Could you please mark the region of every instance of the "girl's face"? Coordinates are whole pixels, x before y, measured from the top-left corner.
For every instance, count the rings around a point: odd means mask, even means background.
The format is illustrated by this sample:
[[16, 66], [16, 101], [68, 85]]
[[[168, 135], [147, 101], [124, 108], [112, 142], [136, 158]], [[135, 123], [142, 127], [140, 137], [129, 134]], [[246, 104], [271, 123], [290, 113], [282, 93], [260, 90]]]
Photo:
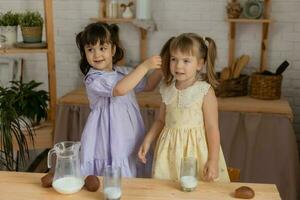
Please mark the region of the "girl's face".
[[110, 43], [105, 43], [102, 45], [101, 46], [99, 40], [96, 45], [86, 45], [84, 48], [87, 60], [90, 65], [94, 68], [99, 70], [108, 71], [112, 71], [112, 67], [113, 63], [112, 62], [113, 56], [115, 52], [115, 48], [112, 47]]
[[176, 81], [178, 86], [182, 85], [183, 86], [189, 86], [193, 84], [196, 79], [197, 71], [201, 70], [204, 63], [203, 59], [199, 60], [196, 56], [184, 54], [179, 51], [175, 51], [177, 52], [171, 53], [170, 62], [170, 70]]

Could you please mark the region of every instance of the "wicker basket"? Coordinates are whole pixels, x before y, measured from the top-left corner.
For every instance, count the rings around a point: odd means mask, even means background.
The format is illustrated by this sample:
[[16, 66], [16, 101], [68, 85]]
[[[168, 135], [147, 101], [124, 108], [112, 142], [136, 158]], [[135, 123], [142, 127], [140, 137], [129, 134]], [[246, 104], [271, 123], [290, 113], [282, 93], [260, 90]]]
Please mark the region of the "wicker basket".
[[247, 75], [240, 75], [239, 77], [235, 79], [223, 80], [219, 80], [220, 82], [218, 83], [220, 83], [216, 89], [216, 95], [219, 97], [227, 97], [246, 96], [248, 93], [248, 84], [249, 76]]
[[268, 100], [279, 99], [281, 95], [281, 89], [282, 75], [264, 75], [257, 73], [255, 73], [251, 75], [250, 94], [251, 97], [255, 98]]

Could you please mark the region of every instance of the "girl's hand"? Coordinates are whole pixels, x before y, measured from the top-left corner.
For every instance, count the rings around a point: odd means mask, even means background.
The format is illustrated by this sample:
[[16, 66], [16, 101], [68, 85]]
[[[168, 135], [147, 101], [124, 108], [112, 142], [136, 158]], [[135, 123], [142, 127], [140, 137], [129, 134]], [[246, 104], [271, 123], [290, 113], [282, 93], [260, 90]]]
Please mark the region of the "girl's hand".
[[205, 181], [211, 182], [218, 178], [219, 174], [218, 163], [218, 161], [214, 161], [208, 160], [205, 165], [203, 171], [204, 182]]
[[141, 65], [147, 68], [148, 70], [153, 69], [159, 69], [161, 68], [162, 60], [160, 56], [153, 56], [149, 58], [144, 61]]
[[141, 162], [145, 164], [147, 160], [146, 157], [147, 154], [149, 150], [150, 146], [150, 145], [149, 143], [144, 141], [140, 148], [138, 152], [138, 158]]

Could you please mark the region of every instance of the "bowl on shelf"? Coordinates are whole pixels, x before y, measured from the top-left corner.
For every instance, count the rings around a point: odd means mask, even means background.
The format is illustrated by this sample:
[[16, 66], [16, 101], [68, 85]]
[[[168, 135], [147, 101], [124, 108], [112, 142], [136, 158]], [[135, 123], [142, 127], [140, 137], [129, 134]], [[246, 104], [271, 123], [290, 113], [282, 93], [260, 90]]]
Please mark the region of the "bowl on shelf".
[[246, 18], [253, 19], [257, 19], [261, 18], [261, 17], [263, 13], [263, 2], [259, 0], [247, 0], [245, 4], [243, 9], [243, 13]]

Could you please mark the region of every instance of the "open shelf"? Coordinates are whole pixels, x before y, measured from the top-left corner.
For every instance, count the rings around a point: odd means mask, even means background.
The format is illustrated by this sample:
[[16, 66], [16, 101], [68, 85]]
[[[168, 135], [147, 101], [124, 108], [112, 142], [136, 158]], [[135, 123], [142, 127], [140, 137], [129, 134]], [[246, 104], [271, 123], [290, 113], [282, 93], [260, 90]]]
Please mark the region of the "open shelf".
[[14, 47], [12, 48], [0, 48], [0, 55], [12, 54], [23, 53], [46, 53], [48, 52], [48, 48], [18, 48]]
[[[40, 48], [29, 47], [31, 48], [21, 48], [17, 47], [7, 48], [0, 48], [0, 56], [11, 54], [12, 55], [19, 54], [46, 53], [47, 57], [48, 87], [49, 85], [49, 107], [48, 118], [49, 122], [45, 122], [35, 129], [35, 135], [34, 139], [35, 143], [34, 147], [38, 149], [41, 148], [48, 148], [53, 146], [53, 139], [55, 123], [55, 113], [57, 96], [56, 95], [56, 88], [55, 55], [54, 37], [53, 18], [53, 0], [43, 0], [45, 28], [45, 32], [47, 47]], [[31, 149], [33, 148], [33, 143], [32, 145], [30, 138], [25, 133], [28, 144], [28, 148]], [[18, 146], [16, 141], [13, 141], [14, 151], [18, 150], [17, 146]]]
[[[264, 7], [261, 19], [249, 19], [241, 18], [233, 19], [229, 18], [225, 20], [228, 22], [229, 28], [229, 41], [228, 62], [228, 66], [232, 66], [234, 63], [236, 58], [235, 57], [236, 34], [236, 26], [241, 23], [248, 24], [252, 23], [256, 23], [261, 24], [262, 28], [261, 34], [260, 51], [260, 62], [259, 71], [263, 71], [267, 69], [268, 65], [267, 60], [268, 43], [269, 27], [271, 22], [270, 15], [270, 8], [271, 0], [265, 0], [263, 1]], [[232, 2], [236, 1], [237, 0], [232, 0]]]
[[90, 20], [97, 22], [97, 21], [111, 23], [132, 23], [133, 19], [129, 19], [117, 18], [102, 18], [94, 17], [89, 19], [92, 19]]
[[231, 19], [230, 18], [226, 20], [229, 22], [240, 23], [271, 23], [271, 19], [247, 19], [243, 18]]

